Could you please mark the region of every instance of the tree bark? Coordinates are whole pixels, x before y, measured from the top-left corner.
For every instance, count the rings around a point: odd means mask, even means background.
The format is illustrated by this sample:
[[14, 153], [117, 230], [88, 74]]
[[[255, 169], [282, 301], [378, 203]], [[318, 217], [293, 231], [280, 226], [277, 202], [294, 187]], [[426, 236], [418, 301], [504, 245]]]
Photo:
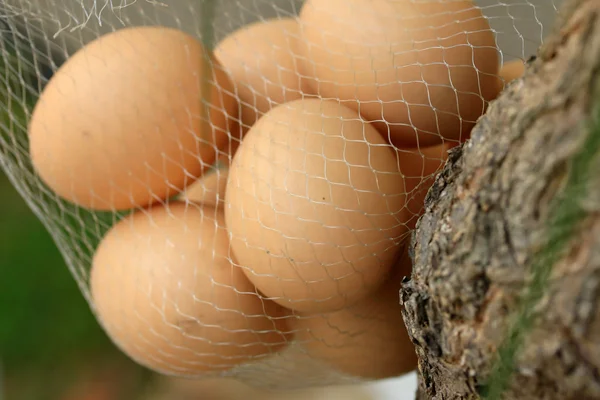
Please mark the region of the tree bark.
[[[417, 399], [480, 399], [482, 387], [489, 383], [498, 351], [504, 340], [524, 292], [532, 278], [532, 263], [544, 244], [553, 210], [552, 203], [563, 195], [574, 159], [593, 132], [589, 123], [600, 100], [600, 0], [572, 0], [566, 2], [554, 31], [528, 65], [524, 76], [507, 87], [476, 125], [468, 142], [452, 150], [445, 166], [427, 195], [425, 213], [420, 219], [412, 238], [413, 272], [405, 279], [400, 293], [404, 320], [419, 358]], [[584, 211], [583, 218], [576, 226], [557, 262], [550, 266], [551, 275], [540, 299], [532, 310], [536, 317], [515, 357], [504, 398], [512, 400], [531, 399], [600, 399], [600, 156], [597, 156], [585, 196], [577, 203]]]

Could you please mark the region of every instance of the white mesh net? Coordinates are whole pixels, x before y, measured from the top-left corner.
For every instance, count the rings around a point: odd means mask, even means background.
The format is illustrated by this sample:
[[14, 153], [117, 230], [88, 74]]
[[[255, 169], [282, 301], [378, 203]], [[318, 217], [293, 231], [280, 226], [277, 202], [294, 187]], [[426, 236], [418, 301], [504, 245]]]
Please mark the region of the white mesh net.
[[405, 243], [423, 208], [424, 198], [451, 147], [466, 141], [475, 122], [508, 81], [522, 74], [524, 60], [533, 55], [551, 28], [559, 0], [326, 0], [117, 1], [109, 0], [3, 0], [0, 5], [2, 60], [0, 161], [5, 172], [53, 237], [102, 326], [126, 355], [157, 372], [185, 377], [234, 376], [256, 385], [293, 387], [397, 376], [416, 368], [415, 356], [400, 315], [398, 295], [402, 277], [411, 273]]

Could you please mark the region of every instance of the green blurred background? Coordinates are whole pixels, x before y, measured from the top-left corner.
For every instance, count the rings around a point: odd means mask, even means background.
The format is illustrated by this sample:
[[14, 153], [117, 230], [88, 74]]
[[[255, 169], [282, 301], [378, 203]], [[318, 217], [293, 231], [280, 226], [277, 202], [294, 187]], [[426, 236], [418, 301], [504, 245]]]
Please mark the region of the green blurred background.
[[116, 385], [115, 376], [121, 374], [120, 388], [110, 389], [129, 392], [117, 397], [99, 397], [95, 393], [101, 389], [83, 390], [90, 399], [132, 399], [130, 389], [146, 380], [147, 373], [124, 357], [112, 344], [100, 327], [76, 284], [54, 242], [44, 227], [10, 183], [4, 174], [0, 174], [1, 205], [0, 210], [0, 358], [2, 365], [4, 399], [9, 400], [48, 400], [69, 399], [88, 400], [70, 393], [79, 385], [91, 381], [96, 386]]

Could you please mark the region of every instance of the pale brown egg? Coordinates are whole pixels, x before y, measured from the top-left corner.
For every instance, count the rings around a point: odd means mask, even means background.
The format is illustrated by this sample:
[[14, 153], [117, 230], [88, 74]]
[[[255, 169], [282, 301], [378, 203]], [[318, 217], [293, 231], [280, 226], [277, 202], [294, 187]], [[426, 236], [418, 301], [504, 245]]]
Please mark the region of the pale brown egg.
[[186, 190], [181, 196], [182, 199], [199, 203], [206, 205], [222, 208], [224, 203], [228, 172], [228, 167], [224, 167], [214, 168], [207, 172], [197, 181], [190, 186]]
[[310, 357], [323, 362], [335, 371], [364, 379], [383, 379], [396, 377], [416, 369], [417, 361], [415, 350], [406, 330], [402, 317], [399, 302], [399, 294], [402, 278], [410, 275], [412, 265], [406, 250], [394, 275], [378, 292], [348, 308], [333, 313], [312, 315], [300, 314], [290, 321], [290, 326], [295, 338]]
[[[217, 150], [226, 146], [238, 110], [231, 82], [218, 63], [208, 56], [199, 41], [180, 31], [162, 27], [137, 27], [124, 29], [101, 37], [80, 50], [64, 64], [48, 84], [35, 107], [29, 128], [30, 149], [33, 165], [43, 181], [61, 197], [84, 207], [101, 210], [114, 210], [141, 207], [177, 194], [215, 161]], [[211, 102], [210, 110], [203, 106], [203, 96]]]
[[522, 60], [518, 59], [517, 60], [513, 60], [506, 63], [501, 67], [499, 74], [501, 78], [500, 85], [501, 91], [507, 85], [513, 81], [519, 78], [524, 74], [525, 70], [525, 64]]
[[173, 202], [166, 206], [158, 206], [136, 212], [117, 223], [103, 239], [94, 256], [90, 282], [92, 296], [97, 314], [108, 334], [125, 353], [142, 365], [164, 374], [198, 375], [207, 371], [225, 370], [245, 362], [264, 357], [282, 348], [286, 344], [285, 310], [274, 303], [262, 298], [240, 269], [232, 265], [222, 210], [190, 203]]
[[407, 200], [406, 207], [409, 218], [406, 223], [408, 229], [414, 229], [418, 219], [422, 214], [424, 210], [424, 204], [425, 198], [434, 181], [436, 176], [442, 169], [448, 157], [449, 144], [445, 143], [440, 145], [428, 147], [398, 149], [397, 154], [401, 171], [404, 176]]
[[472, 1], [418, 2], [411, 0], [307, 0], [300, 13], [300, 26], [303, 38], [301, 48], [301, 72], [310, 77], [309, 85], [316, 94], [324, 98], [338, 98], [346, 105], [360, 111], [361, 115], [376, 126], [382, 135], [398, 147], [426, 146], [441, 143], [443, 138], [454, 140], [465, 140], [477, 119], [484, 113], [488, 101], [496, 97], [499, 63], [499, 57], [494, 34], [479, 8], [475, 7]]
[[315, 312], [329, 311], [348, 306], [375, 290], [385, 280], [397, 254], [397, 242], [406, 233], [404, 184], [394, 152], [373, 127], [361, 120], [356, 112], [336, 102], [313, 99], [303, 99], [277, 106], [264, 115], [247, 134], [230, 166], [226, 195], [225, 213], [233, 252], [246, 274], [262, 293], [282, 305], [295, 310]]
[[232, 33], [219, 43], [215, 49], [215, 56], [226, 70], [234, 83], [241, 107], [241, 125], [242, 135], [266, 112], [276, 105], [302, 98], [306, 92], [305, 83], [297, 69], [298, 62], [297, 43], [300, 37], [297, 20], [292, 18], [281, 18], [255, 22]]

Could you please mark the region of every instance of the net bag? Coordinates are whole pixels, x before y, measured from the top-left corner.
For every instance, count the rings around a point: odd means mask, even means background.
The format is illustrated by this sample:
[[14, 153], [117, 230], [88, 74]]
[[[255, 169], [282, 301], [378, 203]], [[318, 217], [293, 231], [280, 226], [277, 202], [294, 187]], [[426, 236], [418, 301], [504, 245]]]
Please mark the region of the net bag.
[[117, 346], [136, 362], [161, 374], [193, 378], [228, 376], [256, 385], [285, 388], [333, 384], [397, 376], [416, 369], [416, 357], [402, 320], [398, 294], [402, 279], [412, 270], [405, 243], [423, 211], [424, 197], [451, 148], [467, 141], [472, 127], [507, 84], [518, 77], [551, 28], [559, 4], [558, 0], [276, 0], [222, 1], [5, 0], [0, 4], [2, 29], [0, 164], [18, 191], [51, 234], [98, 321]]

